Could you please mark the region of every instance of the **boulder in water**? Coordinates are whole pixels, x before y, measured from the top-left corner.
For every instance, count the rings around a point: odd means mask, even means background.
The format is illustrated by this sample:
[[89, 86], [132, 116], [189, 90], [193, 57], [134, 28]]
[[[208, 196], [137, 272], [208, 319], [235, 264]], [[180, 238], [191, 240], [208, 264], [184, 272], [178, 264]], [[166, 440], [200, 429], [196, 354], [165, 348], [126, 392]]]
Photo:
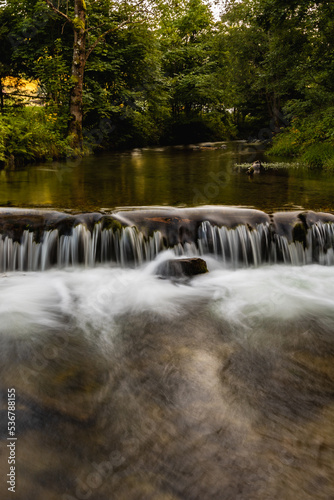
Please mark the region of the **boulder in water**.
[[206, 262], [200, 258], [189, 258], [185, 259], [171, 259], [164, 262], [160, 264], [157, 270], [157, 275], [163, 278], [169, 278], [176, 279], [189, 278], [197, 275], [206, 273], [210, 271], [208, 271]]
[[264, 169], [260, 161], [258, 160], [254, 162], [251, 167], [247, 170], [247, 174], [249, 175], [258, 174], [262, 173]]

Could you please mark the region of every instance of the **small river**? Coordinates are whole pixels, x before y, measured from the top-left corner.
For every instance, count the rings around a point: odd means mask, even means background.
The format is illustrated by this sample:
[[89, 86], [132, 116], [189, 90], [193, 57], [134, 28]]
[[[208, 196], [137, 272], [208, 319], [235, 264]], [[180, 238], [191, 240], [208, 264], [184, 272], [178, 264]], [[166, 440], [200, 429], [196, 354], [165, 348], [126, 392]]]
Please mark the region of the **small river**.
[[[256, 208], [269, 213], [279, 210], [334, 211], [334, 175], [290, 165], [267, 169], [264, 174], [251, 177], [238, 165], [266, 159], [259, 147], [236, 142], [222, 149], [151, 148], [28, 167], [14, 171], [0, 171], [0, 206], [68, 210], [75, 212], [106, 211], [127, 207], [150, 207], [150, 211], [118, 213], [119, 219], [130, 217], [127, 230], [106, 226], [106, 231], [81, 224], [63, 225], [62, 234], [43, 226], [43, 215], [7, 210], [0, 212], [0, 408], [0, 499], [22, 500], [334, 500], [334, 235], [332, 219], [324, 214], [316, 226], [317, 214], [255, 215], [266, 223], [252, 226], [248, 210], [220, 209], [241, 218], [238, 226], [211, 228], [205, 217], [217, 217], [217, 205]], [[200, 255], [206, 261], [209, 272], [186, 280], [161, 279], [159, 267], [184, 253], [189, 257]], [[143, 235], [130, 221], [150, 216], [152, 225], [176, 224], [173, 235], [186, 237], [184, 247], [158, 246], [158, 231], [143, 245]], [[273, 228], [290, 227], [286, 216], [301, 228], [307, 219], [313, 224], [305, 241], [289, 242], [285, 233], [274, 241]], [[190, 211], [160, 210], [156, 206], [187, 207], [214, 204], [214, 211], [203, 207], [202, 252]], [[131, 243], [131, 255], [148, 250], [134, 265], [123, 256]], [[87, 221], [92, 215], [55, 214], [48, 216]], [[286, 258], [268, 255], [277, 240]], [[220, 240], [221, 249], [215, 253], [210, 248]], [[109, 218], [110, 214], [97, 214], [93, 217]]]
[[334, 210], [334, 175], [315, 170], [289, 166], [269, 169], [265, 175], [251, 178], [237, 164], [251, 163], [259, 158], [268, 162], [272, 161], [265, 157], [259, 145], [248, 145], [241, 142], [227, 143], [227, 149], [194, 149], [178, 147], [136, 149], [131, 151], [111, 153], [58, 163], [41, 164], [14, 171], [0, 171], [0, 206], [37, 207], [77, 210], [79, 211], [110, 210], [116, 207], [135, 206], [176, 206], [225, 205], [255, 207], [266, 211], [299, 209], [326, 210]]

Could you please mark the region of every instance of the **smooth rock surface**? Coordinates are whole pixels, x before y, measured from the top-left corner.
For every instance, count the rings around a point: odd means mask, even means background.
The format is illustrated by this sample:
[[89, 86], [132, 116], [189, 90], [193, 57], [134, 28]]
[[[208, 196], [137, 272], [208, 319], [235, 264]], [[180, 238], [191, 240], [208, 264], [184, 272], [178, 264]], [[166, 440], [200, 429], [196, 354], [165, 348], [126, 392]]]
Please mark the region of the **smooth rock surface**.
[[159, 265], [157, 272], [158, 275], [165, 278], [176, 278], [192, 277], [196, 275], [203, 274], [209, 272], [205, 260], [198, 258], [189, 258], [185, 259], [174, 259], [168, 260]]

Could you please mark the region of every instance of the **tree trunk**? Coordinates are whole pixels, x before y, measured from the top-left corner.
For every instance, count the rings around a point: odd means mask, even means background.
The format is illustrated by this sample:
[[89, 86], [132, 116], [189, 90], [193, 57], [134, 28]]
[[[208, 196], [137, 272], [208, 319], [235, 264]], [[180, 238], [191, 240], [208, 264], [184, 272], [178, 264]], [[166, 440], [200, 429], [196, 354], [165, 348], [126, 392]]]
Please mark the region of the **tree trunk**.
[[[83, 145], [83, 89], [85, 65], [88, 58], [91, 53], [102, 39], [110, 32], [116, 28], [107, 29], [103, 34], [99, 36], [86, 52], [86, 7], [85, 0], [74, 0], [74, 10], [75, 16], [73, 20], [68, 14], [68, 9], [65, 13], [59, 10], [59, 1], [58, 8], [53, 5], [53, 0], [44, 0], [51, 9], [66, 20], [72, 26], [74, 33], [73, 58], [72, 65], [72, 71], [71, 75], [72, 85], [70, 97], [70, 110], [71, 120], [69, 124], [68, 133], [72, 147], [82, 149]], [[130, 23], [131, 17], [121, 22], [117, 27], [119, 29], [123, 26]], [[139, 0], [138, 5], [142, 4], [145, 0]]]
[[273, 132], [275, 134], [279, 132], [282, 126], [286, 125], [286, 121], [285, 121], [282, 113], [280, 107], [280, 96], [274, 91], [270, 93], [266, 92], [266, 99], [268, 112], [271, 119], [271, 129]]
[[83, 107], [82, 103], [83, 97], [83, 90], [84, 72], [86, 60], [86, 8], [84, 0], [75, 0], [75, 18], [73, 23], [74, 33], [73, 59], [72, 64], [72, 82], [73, 86], [70, 98], [70, 110], [71, 120], [69, 126], [69, 134], [72, 147], [82, 149], [83, 145], [83, 132], [82, 128], [83, 114]]
[[3, 91], [2, 80], [0, 76], [0, 105], [1, 113], [3, 113], [4, 105], [4, 100]]

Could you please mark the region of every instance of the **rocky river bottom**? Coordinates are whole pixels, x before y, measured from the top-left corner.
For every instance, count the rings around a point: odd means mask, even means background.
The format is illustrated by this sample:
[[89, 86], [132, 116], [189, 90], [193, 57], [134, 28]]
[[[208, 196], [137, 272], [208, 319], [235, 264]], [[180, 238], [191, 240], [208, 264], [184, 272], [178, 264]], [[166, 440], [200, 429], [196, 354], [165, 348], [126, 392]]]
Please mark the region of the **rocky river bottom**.
[[[10, 272], [0, 275], [0, 358], [1, 410], [0, 495], [2, 499], [31, 500], [274, 500], [334, 500], [334, 268], [316, 265], [295, 266], [280, 264], [233, 270], [211, 257], [205, 258], [210, 272], [183, 283], [161, 279], [154, 273], [162, 261], [176, 256], [168, 251], [135, 269], [123, 269], [114, 265], [35, 272]], [[8, 430], [8, 389], [15, 393], [15, 441]], [[10, 470], [9, 461], [13, 442], [15, 450], [15, 470]], [[10, 490], [10, 473], [14, 473], [15, 495]]]

